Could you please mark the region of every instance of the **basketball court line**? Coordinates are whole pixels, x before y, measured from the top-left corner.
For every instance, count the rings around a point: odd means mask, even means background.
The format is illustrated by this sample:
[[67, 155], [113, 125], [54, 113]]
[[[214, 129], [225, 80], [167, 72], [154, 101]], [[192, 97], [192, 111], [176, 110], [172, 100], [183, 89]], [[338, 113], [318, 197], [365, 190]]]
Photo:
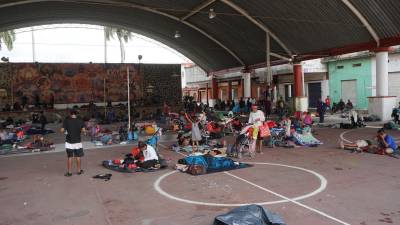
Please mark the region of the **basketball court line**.
[[274, 195], [287, 201], [307, 209], [316, 213], [327, 218], [337, 222], [344, 225], [350, 225], [350, 224], [338, 219], [323, 212], [317, 209], [311, 207], [299, 202], [285, 196], [277, 193], [268, 189], [258, 185], [252, 182], [237, 176], [228, 172], [223, 172], [228, 175], [244, 182], [269, 193]]
[[[334, 217], [315, 208], [306, 205], [295, 200], [258, 185], [252, 182], [235, 175], [229, 172], [225, 171], [224, 174], [230, 176], [264, 191], [276, 196], [282, 199], [286, 202], [290, 202], [294, 204], [309, 210], [329, 219], [334, 221], [340, 224], [346, 225], [350, 225], [350, 224]], [[160, 182], [166, 177], [177, 172], [173, 171], [163, 175], [154, 183], [154, 187], [156, 191], [165, 196], [171, 199], [188, 203], [194, 204], [198, 204], [200, 202], [178, 198], [167, 193], [160, 188]], [[321, 175], [313, 171], [311, 172], [316, 175], [318, 178], [322, 177], [325, 181], [321, 180], [321, 185], [322, 189], [316, 193], [312, 194], [310, 192], [309, 197], [323, 191], [326, 187], [327, 183], [326, 179]], [[206, 205], [222, 206], [226, 204], [212, 204], [201, 202]], [[188, 155], [179, 152], [174, 152], [181, 155], [186, 156]], [[166, 149], [167, 148], [165, 145], [159, 144], [162, 147]], [[270, 164], [268, 163], [253, 163], [256, 164]], [[302, 170], [309, 171], [301, 167]], [[282, 166], [292, 167], [291, 166], [284, 165]], [[298, 169], [300, 167], [296, 167], [292, 166]], [[275, 165], [281, 165], [280, 163]]]
[[[346, 131], [345, 131], [340, 134], [340, 139], [345, 142], [350, 143], [354, 143], [354, 142], [349, 140], [344, 137], [344, 135], [355, 130], [356, 129], [351, 129]], [[377, 129], [383, 128], [379, 126], [366, 126], [366, 128]], [[400, 138], [395, 138], [395, 141], [399, 142], [400, 140]]]

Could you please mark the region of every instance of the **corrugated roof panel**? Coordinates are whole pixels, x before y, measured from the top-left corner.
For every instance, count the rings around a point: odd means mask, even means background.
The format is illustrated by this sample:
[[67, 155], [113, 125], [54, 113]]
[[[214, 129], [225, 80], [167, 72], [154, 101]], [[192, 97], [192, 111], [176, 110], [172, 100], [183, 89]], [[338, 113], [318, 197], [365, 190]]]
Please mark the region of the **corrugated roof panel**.
[[233, 1], [242, 7], [256, 18], [262, 21], [268, 27], [287, 45], [297, 53], [305, 53], [324, 49], [344, 46], [373, 40], [369, 33], [354, 14], [339, 0], [298, 0], [294, 1], [290, 0], [267, 0], [263, 1], [253, 0], [248, 0], [244, 1], [238, 0]]
[[[266, 43], [265, 33], [246, 18], [237, 14], [232, 8], [220, 2], [216, 2], [199, 13], [188, 19], [188, 21], [211, 34], [217, 39], [222, 42], [241, 57], [247, 65], [258, 63], [266, 59], [266, 55], [265, 51], [266, 47]], [[284, 55], [286, 55], [285, 51], [271, 38], [271, 48], [272, 52]], [[214, 19], [209, 19], [208, 14], [209, 8], [213, 8], [217, 15]]]
[[368, 21], [381, 38], [391, 37], [400, 35], [400, 0], [352, 0], [352, 2], [355, 6]]
[[[17, 28], [28, 26], [35, 24], [49, 24], [62, 22], [66, 23], [71, 22], [77, 22], [95, 24], [103, 24], [121, 26], [134, 32], [150, 37], [167, 45], [177, 50], [206, 70], [211, 71], [240, 66], [240, 63], [225, 50], [208, 38], [189, 27], [176, 21], [163, 16], [141, 10], [132, 8], [117, 7], [110, 5], [95, 5], [91, 4], [89, 5], [66, 2], [47, 2], [45, 3], [37, 3], [30, 5], [23, 5], [1, 9], [0, 7], [0, 27]], [[178, 39], [174, 38], [175, 30], [179, 30], [182, 36]]]
[[202, 3], [204, 0], [124, 0], [124, 2], [130, 2], [148, 6], [167, 13], [178, 17], [182, 17], [187, 14], [194, 8], [198, 5]]

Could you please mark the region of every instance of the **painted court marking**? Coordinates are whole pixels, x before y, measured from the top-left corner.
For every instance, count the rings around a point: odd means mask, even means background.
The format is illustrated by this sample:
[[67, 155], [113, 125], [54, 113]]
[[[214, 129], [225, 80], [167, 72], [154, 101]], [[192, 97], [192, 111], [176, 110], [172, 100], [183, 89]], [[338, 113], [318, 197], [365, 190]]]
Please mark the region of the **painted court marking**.
[[[284, 200], [266, 202], [256, 203], [234, 204], [214, 203], [210, 203], [198, 201], [189, 200], [180, 198], [172, 195], [164, 191], [160, 186], [162, 180], [171, 175], [178, 172], [174, 171], [164, 174], [157, 179], [153, 185], [154, 189], [160, 194], [170, 199], [190, 204], [202, 205], [211, 206], [217, 206], [232, 207], [248, 205], [250, 204], [267, 205], [289, 202], [302, 207], [343, 225], [350, 225], [350, 224], [327, 214], [315, 208], [311, 207], [297, 201], [316, 195], [324, 190], [325, 190], [328, 182], [323, 176], [318, 173], [314, 171], [299, 167], [282, 164], [271, 163], [261, 162], [246, 162], [246, 163], [258, 165], [268, 165], [279, 166], [301, 170], [312, 174], [317, 177], [320, 181], [320, 187], [316, 190], [308, 194], [294, 198], [290, 198], [258, 185], [252, 182], [247, 180], [228, 172], [223, 173], [227, 175], [237, 179], [264, 191], [283, 199]], [[177, 153], [186, 156], [185, 154], [179, 152], [175, 152]], [[167, 146], [159, 145], [165, 148]]]
[[[340, 139], [344, 141], [345, 142], [349, 143], [353, 143], [353, 141], [351, 141], [345, 138], [344, 135], [355, 130], [356, 129], [352, 129], [345, 131], [340, 134]], [[379, 126], [366, 126], [366, 128], [377, 129], [383, 128]], [[398, 138], [394, 139], [397, 141], [400, 141], [400, 139]]]
[[[274, 201], [259, 202], [247, 203], [235, 203], [237, 204], [229, 203], [219, 203], [205, 202], [185, 199], [175, 196], [165, 191], [161, 188], [160, 184], [164, 179], [173, 174], [178, 172], [176, 171], [172, 171], [161, 176], [156, 180], [153, 186], [156, 191], [167, 198], [186, 203], [191, 204], [211, 206], [228, 207], [242, 206], [251, 204], [266, 205], [277, 204], [281, 203], [290, 202], [286, 199]], [[255, 162], [251, 162], [251, 164], [267, 165], [278, 166], [296, 169], [304, 171], [309, 173], [317, 177], [320, 181], [320, 186], [315, 190], [307, 194], [303, 195], [293, 198], [293, 200], [300, 200], [305, 199], [318, 194], [325, 190], [327, 185], [327, 180], [321, 175], [313, 171], [298, 167], [280, 164], [271, 163]]]
[[338, 219], [323, 212], [319, 210], [308, 206], [297, 201], [293, 199], [291, 199], [285, 196], [272, 191], [266, 188], [260, 186], [256, 184], [244, 179], [232, 174], [228, 172], [223, 172], [226, 174], [237, 179], [247, 183], [251, 185], [267, 192], [281, 198], [286, 200], [287, 201], [302, 207], [319, 214], [327, 218], [337, 222], [341, 224], [347, 225], [351, 225], [350, 224]]

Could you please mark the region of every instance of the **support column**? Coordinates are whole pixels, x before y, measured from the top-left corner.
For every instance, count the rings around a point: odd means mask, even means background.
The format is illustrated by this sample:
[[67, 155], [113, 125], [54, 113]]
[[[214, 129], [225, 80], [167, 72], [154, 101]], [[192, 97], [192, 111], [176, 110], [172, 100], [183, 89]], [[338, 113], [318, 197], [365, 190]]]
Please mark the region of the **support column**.
[[388, 51], [382, 51], [380, 52], [376, 52], [376, 96], [388, 96]]
[[303, 112], [308, 111], [308, 98], [304, 96], [304, 89], [303, 70], [302, 65], [299, 63], [293, 65], [294, 83], [294, 108], [296, 112], [295, 114], [299, 119], [302, 113]]
[[228, 100], [231, 101], [232, 101], [232, 83], [230, 80], [228, 83]]
[[303, 77], [302, 65], [300, 64], [295, 64], [293, 65], [294, 83], [294, 97], [300, 97], [304, 96], [303, 89], [304, 84]]
[[209, 86], [207, 81], [206, 86], [206, 104], [209, 105]]
[[244, 94], [244, 98], [250, 98], [251, 96], [251, 73], [247, 72], [246, 72], [244, 73], [243, 74], [243, 84]]
[[379, 48], [374, 50], [376, 53], [376, 96], [369, 98], [368, 110], [369, 114], [378, 116], [381, 120], [381, 121], [385, 122], [391, 120], [391, 116], [392, 110], [396, 105], [396, 96], [389, 96], [388, 89], [389, 80], [388, 79], [388, 63], [389, 56], [388, 58], [390, 48]]
[[214, 76], [212, 79], [212, 95], [210, 100], [209, 101], [209, 106], [212, 107], [215, 105], [216, 101], [218, 98], [218, 82], [216, 78]]

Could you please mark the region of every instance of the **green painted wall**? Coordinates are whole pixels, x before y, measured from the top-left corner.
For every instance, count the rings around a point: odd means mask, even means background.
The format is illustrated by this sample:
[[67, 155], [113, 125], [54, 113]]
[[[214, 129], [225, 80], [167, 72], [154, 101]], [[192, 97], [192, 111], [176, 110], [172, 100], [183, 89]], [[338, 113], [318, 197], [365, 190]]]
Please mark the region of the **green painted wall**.
[[[372, 64], [370, 58], [362, 58], [360, 59], [353, 59], [338, 61], [330, 62], [328, 63], [329, 77], [329, 88], [330, 96], [333, 102], [337, 102], [341, 99], [342, 95], [341, 90], [342, 80], [357, 80], [357, 102], [356, 109], [368, 109], [368, 97], [372, 96], [372, 88], [371, 90], [372, 82], [371, 78], [372, 76]], [[359, 67], [353, 67], [353, 64], [357, 64], [359, 63], [363, 64]], [[343, 66], [343, 68], [339, 70], [338, 66]], [[346, 102], [348, 99], [342, 99]]]

